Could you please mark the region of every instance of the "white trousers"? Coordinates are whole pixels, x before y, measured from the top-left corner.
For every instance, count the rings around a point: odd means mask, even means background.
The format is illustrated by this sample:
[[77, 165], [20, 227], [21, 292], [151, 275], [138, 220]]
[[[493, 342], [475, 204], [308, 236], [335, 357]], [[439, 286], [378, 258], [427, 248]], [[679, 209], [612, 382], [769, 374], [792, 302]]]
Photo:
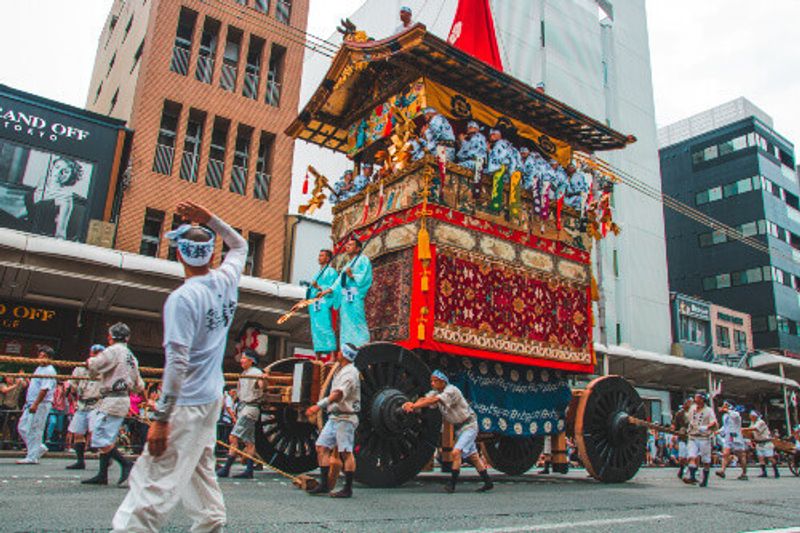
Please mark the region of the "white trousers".
[[211, 403], [197, 406], [177, 406], [173, 412], [170, 423], [167, 449], [159, 458], [153, 457], [147, 448], [136, 462], [129, 479], [129, 491], [113, 518], [112, 526], [114, 532], [147, 532], [158, 531], [163, 525], [169, 512], [180, 502], [193, 522], [191, 532], [221, 532], [226, 521], [226, 513], [222, 493], [216, 479], [214, 450], [216, 439], [216, 424], [222, 404], [221, 399]]
[[25, 443], [27, 452], [26, 458], [29, 460], [38, 461], [46, 450], [43, 446], [43, 441], [44, 433], [52, 403], [42, 402], [38, 407], [36, 413], [30, 413], [29, 409], [30, 405], [25, 405], [22, 415], [18, 423], [18, 432], [20, 436]]

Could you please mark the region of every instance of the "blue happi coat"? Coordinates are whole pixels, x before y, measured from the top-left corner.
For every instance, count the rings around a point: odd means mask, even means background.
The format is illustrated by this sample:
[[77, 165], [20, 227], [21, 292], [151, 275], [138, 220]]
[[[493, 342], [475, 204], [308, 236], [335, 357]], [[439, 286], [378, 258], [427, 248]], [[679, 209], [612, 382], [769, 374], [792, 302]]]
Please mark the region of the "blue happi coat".
[[461, 144], [460, 148], [456, 155], [456, 162], [465, 167], [475, 171], [476, 159], [482, 158], [485, 166], [487, 157], [488, 147], [486, 137], [480, 133], [473, 133], [470, 137], [465, 139]]
[[493, 144], [488, 156], [488, 164], [486, 167], [485, 172], [491, 175], [500, 170], [501, 166], [505, 165], [506, 169], [504, 176], [507, 181], [520, 165], [521, 158], [517, 149], [506, 139], [500, 139]]
[[454, 157], [454, 150], [452, 147], [455, 141], [455, 134], [448, 120], [440, 114], [436, 114], [429, 123], [424, 135], [424, 148], [433, 155], [436, 155], [438, 144], [446, 144], [450, 145], [447, 151], [447, 159], [451, 161]]
[[545, 170], [546, 163], [542, 157], [538, 153], [532, 152], [527, 158], [521, 161], [520, 171], [522, 172], [523, 187], [528, 190], [533, 190], [535, 184], [536, 178], [542, 175]]
[[568, 177], [565, 187], [565, 204], [577, 210], [580, 210], [582, 206], [582, 195], [589, 192], [589, 183], [586, 175], [582, 172], [576, 171], [572, 176]]
[[[334, 294], [330, 293], [318, 301], [313, 303], [309, 308], [311, 330], [313, 346], [316, 353], [329, 353], [337, 350], [337, 342], [331, 318], [331, 312], [334, 306]], [[316, 298], [323, 291], [332, 287], [340, 274], [330, 265], [322, 269], [315, 279], [316, 283], [321, 287], [322, 291], [312, 287], [308, 288], [306, 298]]]
[[[360, 254], [348, 262], [339, 275], [333, 285], [333, 292], [336, 296], [336, 303], [339, 309], [340, 317], [340, 346], [350, 342], [357, 347], [361, 346], [369, 342], [370, 336], [365, 314], [365, 307], [364, 302], [372, 283], [372, 266], [370, 260], [365, 255]], [[347, 275], [346, 271], [348, 267], [352, 270], [353, 278]]]

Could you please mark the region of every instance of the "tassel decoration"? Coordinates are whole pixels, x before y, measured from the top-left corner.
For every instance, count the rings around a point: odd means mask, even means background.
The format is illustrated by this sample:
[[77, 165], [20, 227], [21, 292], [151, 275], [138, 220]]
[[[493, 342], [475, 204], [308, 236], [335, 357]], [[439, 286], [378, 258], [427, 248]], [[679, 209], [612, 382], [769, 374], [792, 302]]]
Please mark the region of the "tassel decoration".
[[423, 222], [418, 233], [417, 253], [419, 261], [428, 261], [431, 259], [430, 238], [429, 232]]
[[309, 190], [309, 174], [307, 171], [302, 187], [302, 194], [304, 195], [308, 194]]

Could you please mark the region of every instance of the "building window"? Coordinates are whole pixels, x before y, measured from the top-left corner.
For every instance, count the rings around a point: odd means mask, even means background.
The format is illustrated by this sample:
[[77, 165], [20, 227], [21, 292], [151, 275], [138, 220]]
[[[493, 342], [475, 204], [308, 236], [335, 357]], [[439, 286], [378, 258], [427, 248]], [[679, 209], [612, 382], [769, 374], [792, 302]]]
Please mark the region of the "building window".
[[247, 190], [247, 181], [249, 165], [249, 154], [253, 129], [247, 126], [241, 125], [238, 127], [231, 176], [230, 191], [241, 195], [245, 195]]
[[190, 182], [197, 182], [199, 170], [200, 154], [206, 117], [206, 113], [194, 109], [190, 109], [184, 141], [183, 153], [181, 160], [180, 178]]
[[108, 65], [106, 77], [109, 75], [115, 63], [116, 59], [116, 52], [115, 52], [110, 60]]
[[[222, 249], [221, 254], [221, 261], [224, 261], [226, 257], [229, 250], [229, 248], [227, 244], [223, 241]], [[235, 231], [239, 234], [242, 235], [242, 230], [239, 228], [233, 227], [234, 231]]]
[[619, 345], [622, 343], [622, 334], [621, 325], [620, 323], [616, 323], [615, 333], [616, 335], [616, 344]]
[[140, 247], [140, 254], [157, 258], [159, 249], [160, 239], [161, 232], [164, 220], [164, 212], [148, 208], [146, 211], [143, 225], [141, 242]]
[[165, 100], [157, 142], [153, 167], [154, 172], [166, 175], [171, 175], [175, 148], [177, 126], [182, 105]]
[[739, 330], [734, 330], [734, 345], [735, 349], [739, 352], [747, 352], [748, 348], [747, 340], [747, 336], [746, 332]]
[[243, 91], [243, 96], [256, 100], [258, 95], [261, 73], [262, 63], [262, 57], [265, 44], [264, 40], [251, 35], [248, 49], [247, 60], [245, 68]]
[[684, 342], [702, 345], [706, 345], [706, 325], [707, 323], [696, 318], [684, 315], [679, 315], [679, 341]]
[[214, 188], [221, 189], [223, 180], [227, 143], [228, 132], [230, 125], [230, 121], [220, 117], [215, 117], [211, 140], [211, 145], [205, 181], [206, 185]]
[[96, 93], [94, 97], [94, 102], [96, 103], [102, 91], [103, 86], [103, 82], [101, 81], [97, 88]]
[[216, 51], [219, 29], [220, 31], [220, 23], [210, 17], [206, 17], [203, 28], [195, 75], [196, 79], [204, 83], [211, 84], [214, 70], [214, 62]]
[[275, 17], [278, 21], [288, 25], [290, 24], [291, 13], [292, 7], [292, 0], [277, 0], [276, 7]]
[[248, 238], [248, 252], [245, 264], [244, 274], [257, 277], [261, 275], [261, 268], [260, 268], [264, 242], [264, 235], [250, 231]]
[[618, 251], [613, 249], [612, 255], [613, 269], [614, 275], [617, 279], [619, 276], [619, 270]]
[[[169, 246], [168, 250], [167, 259], [171, 261], [177, 261], [177, 246], [175, 242], [169, 241]], [[174, 230], [181, 226], [184, 222], [181, 216], [175, 214], [172, 218], [171, 230]]]
[[724, 348], [730, 348], [730, 332], [729, 328], [722, 326], [717, 325], [716, 328], [716, 342], [717, 346]]
[[128, 36], [130, 32], [132, 26], [133, 20], [133, 15], [131, 15], [124, 29], [124, 31], [122, 41], [124, 43]]
[[265, 14], [269, 13], [270, 4], [269, 0], [255, 0], [254, 5], [255, 9]]
[[277, 107], [280, 105], [281, 87], [286, 52], [285, 48], [276, 44], [272, 44], [267, 79], [266, 104]]
[[191, 10], [182, 7], [179, 18], [173, 50], [170, 68], [173, 72], [186, 76], [189, 70], [190, 59], [193, 35], [197, 17], [197, 13]]
[[117, 88], [112, 96], [110, 103], [109, 114], [113, 112], [117, 103], [118, 99], [119, 92], [119, 88]]
[[144, 43], [144, 39], [142, 41], [135, 52], [133, 58], [133, 63], [131, 67], [130, 72], [131, 72], [131, 74], [138, 64], [140, 60], [141, 56], [143, 52]]
[[271, 176], [271, 161], [274, 142], [274, 135], [263, 131], [260, 138], [257, 161], [254, 188], [254, 198], [261, 200], [269, 200]]
[[243, 34], [241, 30], [229, 26], [223, 56], [223, 63], [221, 68], [220, 87], [225, 90], [233, 92], [236, 87], [238, 65]]

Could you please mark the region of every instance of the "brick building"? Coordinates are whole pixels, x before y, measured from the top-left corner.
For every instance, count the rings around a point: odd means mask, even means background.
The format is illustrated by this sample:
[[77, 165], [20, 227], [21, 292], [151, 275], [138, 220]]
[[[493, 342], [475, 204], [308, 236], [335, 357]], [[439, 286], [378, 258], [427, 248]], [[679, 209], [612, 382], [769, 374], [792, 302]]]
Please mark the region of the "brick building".
[[175, 258], [164, 234], [179, 223], [173, 212], [176, 202], [187, 197], [212, 208], [247, 238], [251, 244], [246, 274], [274, 279], [284, 279], [283, 255], [294, 142], [282, 133], [297, 111], [304, 36], [310, 0], [115, 0], [100, 37], [86, 108], [124, 120], [135, 131], [130, 160], [130, 178], [122, 200], [115, 245], [119, 249], [162, 258]]

